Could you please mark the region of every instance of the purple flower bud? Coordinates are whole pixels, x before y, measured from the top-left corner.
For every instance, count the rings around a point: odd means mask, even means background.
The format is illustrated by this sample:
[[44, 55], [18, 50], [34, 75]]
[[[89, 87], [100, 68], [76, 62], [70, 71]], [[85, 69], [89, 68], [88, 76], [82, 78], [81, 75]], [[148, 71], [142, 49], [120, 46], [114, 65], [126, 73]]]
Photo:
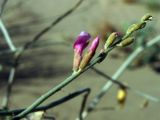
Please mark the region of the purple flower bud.
[[74, 50], [80, 54], [81, 56], [83, 51], [85, 48], [86, 48], [89, 42], [90, 37], [91, 38], [90, 34], [84, 31], [82, 31], [78, 36], [76, 39], [76, 40], [73, 46]]
[[85, 68], [88, 64], [95, 54], [95, 52], [98, 46], [100, 38], [99, 37], [98, 35], [92, 42], [91, 46], [90, 46], [88, 51], [82, 59], [81, 63], [80, 64], [79, 69], [81, 69], [81, 70]]
[[95, 52], [99, 44], [99, 41], [100, 39], [98, 35], [92, 42], [91, 47], [90, 45], [89, 51]]
[[76, 40], [73, 46], [74, 50], [74, 54], [73, 67], [73, 71], [77, 71], [81, 62], [82, 58], [82, 55], [83, 51], [87, 46], [89, 42], [90, 37], [91, 37], [89, 33], [82, 31], [78, 36], [76, 39]]

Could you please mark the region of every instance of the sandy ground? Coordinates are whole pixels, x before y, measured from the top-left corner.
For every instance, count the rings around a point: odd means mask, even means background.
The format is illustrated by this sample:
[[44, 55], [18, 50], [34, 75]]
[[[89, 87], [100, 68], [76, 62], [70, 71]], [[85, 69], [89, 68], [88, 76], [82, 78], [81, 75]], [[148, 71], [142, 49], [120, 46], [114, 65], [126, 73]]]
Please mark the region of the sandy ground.
[[[25, 107], [29, 105], [34, 101], [41, 95], [64, 80], [65, 78], [71, 74], [72, 66], [73, 51], [70, 46], [58, 45], [53, 45], [44, 47], [26, 52], [22, 60], [24, 62], [18, 70], [14, 85], [13, 92], [11, 98], [11, 109]], [[159, 12], [151, 11], [142, 4], [134, 4], [130, 5], [122, 3], [122, 1], [112, 0], [114, 1], [100, 0], [99, 1], [93, 0], [86, 0], [74, 13], [59, 24], [47, 34], [43, 38], [55, 41], [62, 40], [69, 37], [73, 38], [82, 30], [90, 31], [94, 35], [97, 31], [99, 26], [103, 26], [107, 20], [108, 21], [117, 26], [117, 29], [121, 29], [121, 26], [127, 22], [132, 22], [138, 20], [144, 13], [151, 12], [156, 18], [156, 25], [159, 25]], [[160, 109], [160, 103], [149, 102], [149, 106], [144, 109], [140, 109], [140, 105], [144, 102], [144, 98], [137, 95], [132, 92], [130, 92], [124, 109], [119, 109], [113, 110], [108, 108], [114, 107], [118, 107], [116, 100], [117, 86], [114, 85], [111, 89], [97, 106], [98, 110], [92, 113], [88, 116], [87, 120], [152, 120], [160, 120], [160, 114], [157, 113]], [[126, 70], [120, 79], [132, 87], [136, 89], [150, 94], [159, 98], [159, 86], [160, 82], [159, 75], [153, 71], [146, 64], [146, 66], [133, 70]], [[53, 18], [54, 19], [69, 8], [77, 1], [71, 0], [66, 1], [62, 0], [49, 0], [45, 1], [41, 0], [33, 0], [35, 1], [28, 0], [23, 7], [23, 9], [31, 9], [37, 14], [42, 17], [47, 18], [47, 23], [51, 22]], [[88, 101], [92, 99], [105, 83], [106, 81], [105, 79], [95, 73], [91, 70], [89, 70], [59, 92], [53, 96], [48, 99], [45, 103], [55, 100], [76, 90], [83, 88], [90, 87], [92, 91]], [[78, 114], [80, 103], [82, 96], [80, 96], [68, 102], [48, 111], [48, 114], [55, 116], [59, 120], [72, 120], [76, 118]], [[117, 59], [113, 59], [109, 56], [103, 63], [96, 65], [96, 67], [110, 75], [113, 75], [117, 69], [123, 62], [125, 58]], [[3, 96], [5, 89], [5, 81], [6, 80], [2, 79], [0, 94], [0, 98], [4, 97]], [[46, 23], [37, 27], [35, 33], [46, 25]], [[8, 7], [16, 2], [12, 0], [8, 5]], [[28, 36], [25, 38], [32, 38], [32, 35]], [[18, 40], [15, 40], [15, 42], [18, 46]], [[25, 55], [29, 56], [28, 60]], [[27, 71], [23, 71], [26, 67]], [[7, 19], [7, 14], [5, 19]], [[32, 52], [32, 55], [29, 53]]]

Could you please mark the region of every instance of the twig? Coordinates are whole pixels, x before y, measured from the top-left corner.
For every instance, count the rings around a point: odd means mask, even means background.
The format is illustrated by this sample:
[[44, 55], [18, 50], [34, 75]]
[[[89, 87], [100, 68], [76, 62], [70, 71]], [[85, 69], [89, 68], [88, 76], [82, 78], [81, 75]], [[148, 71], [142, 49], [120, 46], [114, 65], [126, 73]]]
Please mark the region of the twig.
[[118, 78], [117, 80], [113, 79], [108, 75], [106, 74], [94, 67], [92, 67], [92, 71], [93, 69], [96, 73], [109, 80], [113, 83], [118, 85], [120, 87], [130, 90], [140, 96], [144, 97], [149, 100], [153, 102], [159, 102], [159, 99], [150, 95], [140, 91], [129, 86], [122, 83], [123, 82], [118, 81]]
[[24, 49], [26, 49], [30, 47], [30, 46], [36, 42], [46, 33], [56, 25], [60, 22], [66, 17], [76, 10], [81, 4], [84, 0], [79, 0], [74, 7], [70, 9], [57, 18], [56, 20], [51, 23], [51, 25], [50, 25], [45, 28], [34, 37], [32, 41], [29, 42], [24, 45]]
[[[15, 71], [15, 67], [12, 67], [10, 71], [10, 72], [7, 85], [6, 93], [2, 103], [2, 107], [5, 109], [8, 109], [9, 99], [12, 89], [13, 80], [14, 80]], [[15, 50], [16, 52], [16, 47], [15, 47], [9, 34], [4, 24], [3, 23], [2, 19], [0, 17], [0, 28], [4, 36], [5, 40], [7, 43], [10, 49], [10, 51], [14, 52]], [[1, 17], [6, 4], [8, 0], [4, 0], [1, 7], [0, 16]]]
[[91, 90], [89, 88], [88, 90], [84, 96], [82, 102], [80, 109], [79, 115], [79, 119], [82, 120], [83, 120], [83, 118], [82, 114], [84, 111], [86, 104], [87, 100]]
[[5, 6], [8, 1], [9, 0], [3, 0], [0, 10], [0, 18], [2, 16]]
[[103, 72], [99, 70], [95, 67], [92, 67], [91, 70], [92, 70], [101, 76], [115, 84], [119, 86], [119, 87], [126, 88], [126, 89], [129, 88], [128, 86], [119, 81], [112, 79], [110, 76]]
[[0, 19], [0, 28], [2, 32], [7, 43], [11, 51], [15, 51], [16, 49], [16, 48], [13, 43], [11, 38], [5, 26], [2, 21], [2, 19]]
[[8, 110], [9, 100], [11, 93], [12, 89], [12, 85], [13, 83], [15, 72], [15, 67], [12, 67], [10, 71], [9, 77], [8, 80], [8, 84], [7, 85], [5, 97], [3, 98], [2, 107], [2, 108], [6, 110], [7, 108]]
[[[160, 35], [156, 37], [155, 38], [148, 42], [147, 42], [145, 46], [140, 46], [135, 50], [133, 52], [123, 63], [112, 77], [112, 79], [116, 81], [122, 74], [134, 59], [142, 52], [148, 48], [149, 48], [158, 43], [159, 41], [160, 43]], [[113, 82], [112, 81], [108, 81], [102, 88], [100, 91], [90, 103], [89, 107], [90, 105], [93, 108], [95, 108], [98, 103], [99, 103], [101, 99], [105, 94], [111, 87], [113, 84]], [[85, 111], [83, 114], [84, 119], [86, 116], [87, 118], [88, 112], [88, 111]], [[140, 92], [135, 90], [134, 91], [134, 92], [140, 94]], [[149, 96], [145, 95], [144, 96], [144, 97], [148, 97], [149, 99]], [[155, 101], [157, 101], [157, 99], [152, 99]]]
[[[12, 86], [13, 82], [15, 73], [15, 67], [13, 66], [10, 70], [8, 81], [6, 91], [5, 96], [2, 102], [2, 105], [3, 109], [8, 109], [10, 94], [11, 96]], [[16, 47], [15, 47], [9, 34], [8, 31], [5, 26], [1, 18], [0, 19], [0, 28], [2, 32], [6, 42], [7, 43], [9, 47], [11, 52], [15, 52], [16, 51]], [[7, 5], [8, 0], [3, 0], [1, 7], [0, 13], [0, 17], [2, 16], [6, 3]]]
[[[84, 88], [86, 89], [82, 89], [72, 93], [64, 97], [50, 103], [46, 105], [42, 106], [36, 108], [29, 112], [32, 113], [30, 112], [43, 111], [48, 110], [57, 106], [70, 100], [82, 94], [85, 94], [84, 99], [82, 101], [83, 104], [86, 100], [91, 90], [89, 89], [91, 88]], [[0, 116], [10, 116], [19, 114], [21, 112], [27, 108], [22, 108], [24, 109], [19, 109], [4, 111], [6, 110], [0, 110]], [[81, 105], [81, 109], [80, 111], [84, 109], [84, 105], [85, 104]]]

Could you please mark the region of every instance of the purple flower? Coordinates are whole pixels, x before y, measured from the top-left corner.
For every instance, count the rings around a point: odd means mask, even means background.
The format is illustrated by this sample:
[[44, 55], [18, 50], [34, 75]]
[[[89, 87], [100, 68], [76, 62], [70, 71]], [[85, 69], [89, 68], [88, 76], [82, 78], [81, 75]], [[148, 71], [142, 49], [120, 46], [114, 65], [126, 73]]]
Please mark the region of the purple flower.
[[89, 40], [91, 37], [89, 33], [82, 31], [78, 36], [75, 41], [73, 46], [74, 50], [74, 54], [73, 67], [73, 71], [77, 71], [79, 67], [80, 63], [82, 59], [82, 55], [83, 51], [87, 46], [89, 42]]
[[89, 42], [90, 37], [91, 38], [90, 34], [84, 31], [82, 31], [78, 36], [76, 39], [76, 41], [75, 41], [73, 46], [74, 50], [80, 54], [81, 56], [83, 52], [83, 51], [87, 46]]
[[89, 51], [95, 52], [99, 44], [99, 41], [100, 39], [98, 35], [92, 42], [91, 46], [89, 47]]

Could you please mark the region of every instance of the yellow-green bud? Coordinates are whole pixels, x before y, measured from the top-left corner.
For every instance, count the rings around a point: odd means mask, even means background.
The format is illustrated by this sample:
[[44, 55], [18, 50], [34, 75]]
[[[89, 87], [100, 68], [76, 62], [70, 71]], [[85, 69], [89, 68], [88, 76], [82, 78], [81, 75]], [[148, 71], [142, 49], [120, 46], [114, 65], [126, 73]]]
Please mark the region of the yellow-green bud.
[[111, 46], [114, 41], [115, 41], [119, 34], [117, 33], [119, 32], [113, 32], [113, 34], [112, 32], [106, 41], [105, 46], [104, 44], [104, 49], [106, 49]]
[[148, 14], [147, 14], [145, 15], [141, 18], [142, 23], [143, 22], [151, 21], [153, 19], [152, 15]]
[[95, 53], [96, 52], [88, 51], [84, 56], [80, 64], [79, 69], [83, 70], [88, 64], [94, 55]]
[[91, 46], [90, 46], [88, 51], [84, 56], [82, 59], [82, 60], [79, 67], [80, 70], [84, 69], [88, 64], [93, 57], [99, 44], [99, 41], [100, 39], [98, 35], [92, 42]]
[[135, 37], [134, 39], [134, 37], [131, 37], [127, 38], [122, 41], [115, 46], [121, 47], [124, 47], [129, 45], [134, 42]]
[[146, 26], [146, 22], [142, 22], [140, 23], [131, 25], [126, 32], [127, 37], [128, 36], [132, 34], [134, 32], [145, 27]]

